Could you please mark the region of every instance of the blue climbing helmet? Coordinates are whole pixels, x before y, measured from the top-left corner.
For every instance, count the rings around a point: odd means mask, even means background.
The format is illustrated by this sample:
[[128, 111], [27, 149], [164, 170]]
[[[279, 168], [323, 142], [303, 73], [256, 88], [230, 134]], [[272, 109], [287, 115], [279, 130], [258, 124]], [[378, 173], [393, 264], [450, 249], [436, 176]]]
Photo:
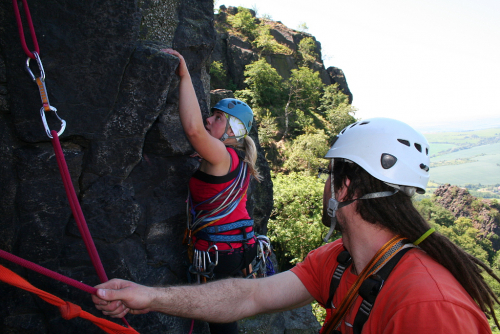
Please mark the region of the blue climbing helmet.
[[246, 131], [245, 135], [236, 136], [232, 137], [228, 136], [226, 132], [229, 127], [229, 118], [226, 124], [226, 130], [224, 134], [219, 140], [224, 141], [229, 138], [234, 138], [239, 139], [245, 136], [249, 133], [252, 126], [253, 120], [253, 112], [251, 108], [245, 103], [237, 99], [231, 98], [227, 98], [219, 101], [212, 109], [212, 111], [216, 110], [220, 110], [227, 114], [236, 118], [241, 121]]

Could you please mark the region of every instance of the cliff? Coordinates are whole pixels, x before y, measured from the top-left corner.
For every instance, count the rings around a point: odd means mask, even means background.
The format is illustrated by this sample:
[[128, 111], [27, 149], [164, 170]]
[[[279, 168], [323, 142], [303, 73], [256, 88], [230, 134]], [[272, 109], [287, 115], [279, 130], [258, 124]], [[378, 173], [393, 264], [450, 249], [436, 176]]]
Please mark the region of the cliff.
[[494, 250], [497, 251], [500, 249], [500, 241], [496, 238], [490, 237], [500, 235], [500, 206], [496, 200], [484, 199], [479, 199], [469, 194], [467, 189], [447, 184], [439, 187], [434, 193], [435, 201], [453, 214], [456, 219], [462, 217], [471, 219], [475, 227], [482, 231], [484, 236], [491, 240]]
[[256, 47], [256, 43], [252, 43], [248, 35], [238, 33], [227, 22], [229, 16], [235, 16], [239, 8], [220, 6], [219, 11], [215, 16], [215, 25], [217, 29], [217, 38], [211, 61], [221, 62], [227, 74], [225, 80], [212, 82], [213, 88], [231, 88], [239, 90], [244, 88], [244, 74], [245, 66], [258, 59], [258, 54], [263, 54], [267, 62], [273, 66], [281, 77], [288, 80], [292, 69], [297, 69], [301, 63], [300, 42], [305, 38], [310, 38], [315, 42], [311, 53], [312, 57], [307, 63], [310, 68], [319, 73], [324, 84], [328, 85], [337, 83], [341, 89], [349, 98], [349, 103], [352, 103], [353, 96], [348, 87], [346, 79], [341, 69], [332, 67], [325, 69], [321, 54], [321, 44], [310, 34], [289, 28], [280, 22], [262, 18], [255, 18], [255, 12], [249, 10], [255, 19], [256, 25], [263, 24], [268, 26], [271, 37], [279, 44], [284, 46], [288, 49], [283, 52], [274, 52]]
[[[198, 166], [197, 159], [188, 157], [193, 151], [183, 132], [178, 115], [178, 79], [175, 73], [178, 60], [159, 51], [163, 48], [172, 47], [180, 51], [186, 59], [203, 115], [208, 115], [210, 104], [208, 65], [216, 40], [212, 0], [117, 1], [33, 0], [29, 4], [44, 66], [49, 101], [68, 125], [60, 138], [73, 183], [91, 233], [109, 278], [118, 277], [149, 285], [186, 284], [188, 263], [182, 240], [185, 227], [185, 206], [188, 179]], [[0, 6], [0, 135], [1, 140], [0, 207], [0, 248], [52, 270], [92, 286], [99, 283], [70, 210], [50, 141], [45, 132], [39, 111], [42, 106], [38, 89], [24, 69], [26, 57], [21, 48], [11, 1], [1, 1]], [[28, 293], [0, 282], [0, 333], [102, 333], [97, 327], [81, 319], [63, 320], [57, 309]], [[81, 306], [84, 310], [103, 317], [94, 307], [88, 294], [0, 259], [0, 264], [12, 269], [38, 287]], [[266, 180], [260, 184], [252, 183], [249, 195], [249, 210], [256, 222], [256, 232], [264, 234], [272, 203], [272, 185], [266, 161], [260, 152], [259, 167]], [[154, 313], [128, 317], [130, 324], [141, 333], [189, 333], [191, 320]], [[286, 323], [287, 314], [280, 313], [258, 321], [258, 326], [277, 332], [300, 328]], [[208, 333], [208, 326], [203, 322], [195, 322], [194, 333]], [[58, 130], [59, 124], [52, 114], [46, 113], [50, 128]], [[312, 316], [306, 309], [302, 326], [310, 320]], [[25, 36], [31, 51], [32, 45], [25, 23]], [[30, 68], [38, 75], [37, 62], [31, 61]]]

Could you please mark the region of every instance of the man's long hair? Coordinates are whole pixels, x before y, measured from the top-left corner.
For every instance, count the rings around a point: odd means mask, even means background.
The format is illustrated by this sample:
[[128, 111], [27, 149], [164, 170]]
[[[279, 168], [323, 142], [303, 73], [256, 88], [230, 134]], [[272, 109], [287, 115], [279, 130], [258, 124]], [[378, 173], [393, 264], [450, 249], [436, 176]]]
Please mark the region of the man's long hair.
[[[481, 274], [484, 270], [496, 280], [500, 282], [500, 278], [495, 275], [490, 267], [478, 259], [462, 250], [438, 232], [434, 232], [425, 239], [419, 246], [425, 252], [451, 272], [457, 280], [477, 303], [482, 311], [492, 316], [497, 326], [500, 327], [493, 308], [495, 302], [500, 304], [499, 300], [483, 278]], [[411, 198], [401, 191], [392, 196], [373, 199], [356, 201], [356, 211], [364, 220], [373, 224], [380, 224], [393, 232], [414, 242], [432, 227], [420, 214], [413, 205]], [[335, 192], [344, 185], [347, 177], [350, 181], [346, 198], [338, 199], [343, 201], [360, 197], [365, 194], [390, 190], [395, 190], [383, 182], [373, 177], [357, 164], [340, 159], [334, 159], [333, 174]]]

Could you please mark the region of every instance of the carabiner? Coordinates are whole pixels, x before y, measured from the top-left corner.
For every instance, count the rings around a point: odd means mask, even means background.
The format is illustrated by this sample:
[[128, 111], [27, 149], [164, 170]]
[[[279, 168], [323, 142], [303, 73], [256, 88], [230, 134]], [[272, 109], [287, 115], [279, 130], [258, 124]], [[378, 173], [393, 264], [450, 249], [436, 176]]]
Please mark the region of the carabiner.
[[[44, 69], [39, 55], [35, 50], [33, 53], [37, 62], [39, 68], [41, 81], [45, 81], [45, 74]], [[29, 66], [29, 64], [31, 59], [32, 58], [28, 57], [26, 63], [26, 70], [29, 74], [34, 82], [36, 79], [35, 75], [34, 75]]]
[[[45, 109], [43, 106], [40, 110], [41, 117], [45, 128], [46, 134], [47, 132], [48, 137], [52, 139], [54, 137], [51, 135], [51, 131], [47, 123], [45, 115]], [[60, 118], [57, 113], [57, 109], [55, 107], [49, 106], [50, 110], [54, 112], [55, 116], [61, 121], [61, 128], [57, 134], [59, 136], [64, 132], [66, 125], [66, 121]]]
[[209, 253], [211, 249], [215, 249], [215, 265], [213, 266], [217, 266], [218, 264], [218, 248], [216, 244], [212, 244], [207, 250], [207, 252], [208, 258], [210, 263], [213, 263], [210, 258]]

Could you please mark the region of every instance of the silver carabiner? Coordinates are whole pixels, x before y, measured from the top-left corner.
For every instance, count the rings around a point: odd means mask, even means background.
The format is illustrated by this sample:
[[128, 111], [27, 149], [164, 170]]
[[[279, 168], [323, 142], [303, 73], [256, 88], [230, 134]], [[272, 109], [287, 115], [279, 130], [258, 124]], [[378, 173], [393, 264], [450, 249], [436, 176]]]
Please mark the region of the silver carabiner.
[[215, 249], [215, 266], [219, 265], [218, 264], [218, 248], [216, 244], [214, 244], [210, 246], [207, 250], [208, 260], [209, 258], [210, 263], [212, 263], [210, 257], [209, 253], [211, 249]]
[[[54, 137], [51, 135], [51, 131], [47, 123], [45, 115], [45, 110], [43, 106], [40, 110], [41, 117], [45, 128], [46, 133], [51, 140]], [[64, 131], [66, 126], [66, 121], [59, 117], [57, 113], [57, 109], [55, 107], [51, 106], [50, 105], [50, 110], [54, 112], [55, 116], [61, 121], [61, 128], [56, 135], [60, 136]]]
[[31, 58], [28, 57], [26, 63], [26, 69], [32, 79], [38, 86], [43, 106], [40, 110], [42, 121], [44, 125], [45, 130], [48, 137], [52, 139], [51, 131], [46, 120], [45, 112], [52, 111], [61, 123], [61, 127], [57, 134], [59, 136], [64, 132], [66, 125], [66, 121], [60, 118], [55, 107], [51, 106], [49, 102], [47, 90], [45, 84], [45, 74], [43, 66], [40, 57], [38, 53], [34, 51], [33, 53], [37, 62], [39, 69], [40, 73], [40, 77], [37, 79], [31, 70], [29, 65]]
[[[40, 73], [40, 77], [42, 81], [45, 81], [45, 74], [44, 70], [40, 57], [36, 51], [33, 51], [33, 53], [37, 62]], [[26, 67], [25, 67], [27, 71], [31, 77], [34, 82], [36, 79], [35, 75], [34, 75], [29, 66], [29, 64], [31, 59], [32, 58], [28, 57], [26, 63]]]

